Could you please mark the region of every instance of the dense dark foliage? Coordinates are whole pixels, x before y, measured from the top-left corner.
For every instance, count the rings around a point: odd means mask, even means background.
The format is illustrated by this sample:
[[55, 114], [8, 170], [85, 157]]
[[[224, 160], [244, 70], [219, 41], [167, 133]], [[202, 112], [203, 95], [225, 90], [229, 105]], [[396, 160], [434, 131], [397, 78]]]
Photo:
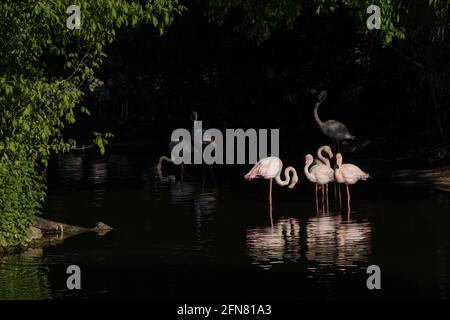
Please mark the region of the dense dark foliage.
[[[270, 29], [271, 33], [261, 41], [261, 37], [235, 30], [244, 19], [238, 4], [218, 25], [210, 22], [203, 4], [189, 5], [190, 11], [178, 19], [163, 38], [147, 28], [121, 33], [119, 42], [109, 49], [110, 61], [99, 73], [104, 80], [112, 78], [111, 92], [116, 94], [115, 101], [105, 102], [105, 109], [113, 110], [111, 105], [120, 105], [126, 99], [129, 103], [129, 121], [134, 125], [145, 122], [155, 131], [148, 132], [148, 138], [158, 138], [165, 147], [173, 128], [190, 126], [189, 114], [193, 110], [197, 110], [206, 127], [281, 128], [283, 150], [306, 148], [328, 141], [320, 133], [311, 116], [317, 90], [326, 89], [329, 97], [319, 111], [323, 119], [338, 119], [346, 123], [357, 138], [354, 146], [363, 145], [368, 152], [388, 157], [391, 153], [413, 155], [425, 153], [434, 158], [445, 158], [447, 154], [448, 104], [447, 80], [442, 76], [449, 70], [448, 63], [435, 68], [435, 62], [450, 51], [443, 40], [427, 41], [421, 37], [432, 34], [428, 15], [416, 20], [425, 24], [415, 27], [409, 19], [401, 29], [405, 34], [396, 35], [394, 31], [362, 30], [366, 27], [355, 16], [356, 8], [343, 6], [324, 11], [318, 16], [314, 6], [305, 6], [290, 28], [281, 27]], [[427, 45], [436, 47], [433, 56], [426, 56]], [[431, 4], [425, 8], [415, 8], [415, 13], [430, 12]], [[432, 84], [428, 81], [434, 76], [440, 79]], [[116, 107], [115, 112], [117, 116], [122, 110]], [[418, 40], [421, 45], [410, 48]], [[364, 10], [362, 18], [367, 17]]]

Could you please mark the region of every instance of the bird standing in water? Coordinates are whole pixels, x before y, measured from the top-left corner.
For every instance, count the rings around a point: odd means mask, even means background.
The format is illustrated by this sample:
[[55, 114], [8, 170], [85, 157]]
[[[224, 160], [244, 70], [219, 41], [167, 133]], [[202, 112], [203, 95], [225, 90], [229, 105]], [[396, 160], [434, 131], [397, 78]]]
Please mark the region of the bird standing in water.
[[[349, 140], [353, 140], [356, 138], [350, 132], [346, 125], [339, 121], [335, 120], [329, 120], [322, 122], [318, 114], [318, 109], [319, 107], [327, 97], [327, 92], [323, 89], [318, 96], [318, 100], [315, 105], [313, 113], [315, 120], [323, 134], [332, 139], [335, 153], [340, 153], [340, 145], [342, 141]], [[341, 194], [340, 186], [336, 191], [336, 184], [334, 184], [334, 191], [335, 199], [337, 199], [337, 192], [340, 200]], [[335, 164], [332, 168], [336, 169]], [[338, 204], [341, 205], [341, 203]]]
[[[272, 182], [274, 179], [277, 184], [281, 186], [288, 186], [288, 188], [293, 188], [298, 181], [298, 177], [296, 169], [290, 166], [284, 169], [284, 181], [281, 177], [281, 174], [283, 166], [281, 159], [272, 156], [259, 160], [248, 173], [244, 176], [246, 180], [250, 180], [254, 178], [270, 179], [269, 188], [270, 219], [273, 226], [272, 213]], [[293, 173], [291, 178], [290, 173]]]
[[350, 198], [349, 185], [355, 184], [360, 180], [366, 180], [371, 177], [369, 174], [363, 171], [355, 165], [347, 163], [343, 164], [343, 157], [339, 152], [336, 156], [337, 167], [335, 170], [335, 174], [334, 174], [336, 182], [341, 183], [346, 185], [347, 193], [347, 206], [348, 214], [350, 214]]
[[328, 193], [328, 183], [334, 181], [334, 171], [331, 167], [330, 160], [326, 158], [322, 155], [322, 151], [326, 153], [331, 160], [333, 158], [333, 154], [329, 146], [321, 146], [317, 151], [317, 158], [309, 169], [308, 171], [315, 176], [318, 176], [320, 181], [325, 183], [323, 184], [316, 184], [316, 206], [317, 212], [319, 212], [319, 208], [317, 192], [318, 187], [320, 187], [322, 191], [322, 207], [324, 213], [326, 208], [327, 212], [329, 208]]
[[308, 180], [316, 185], [316, 190], [315, 194], [316, 198], [316, 209], [319, 214], [318, 193], [318, 187], [320, 186], [322, 189], [322, 211], [325, 212], [325, 204], [324, 189], [326, 185], [330, 182], [334, 180], [333, 176], [335, 171], [325, 164], [317, 164], [310, 168], [313, 163], [314, 159], [312, 155], [308, 154], [305, 158], [304, 172]]
[[[183, 150], [188, 150], [190, 158], [194, 152], [203, 152], [202, 147], [211, 143], [214, 143], [214, 138], [210, 135], [206, 134], [204, 129], [197, 129], [195, 125], [199, 122], [198, 118], [198, 114], [196, 111], [192, 111], [191, 116], [191, 120], [193, 123], [191, 133], [191, 141], [183, 141], [185, 140], [177, 141], [170, 141], [169, 146], [170, 157], [164, 155], [160, 157], [156, 167], [158, 171], [162, 171], [162, 165], [163, 161], [174, 163], [174, 160], [172, 155], [172, 151], [175, 146], [177, 146]], [[184, 161], [181, 164], [181, 172], [180, 174], [181, 178], [181, 182], [183, 182], [184, 172]], [[200, 148], [198, 146], [195, 142], [195, 137], [200, 137], [201, 140], [199, 144]], [[204, 171], [202, 176], [203, 184], [204, 182]], [[209, 169], [213, 177], [210, 166]], [[184, 156], [181, 153], [180, 156]]]

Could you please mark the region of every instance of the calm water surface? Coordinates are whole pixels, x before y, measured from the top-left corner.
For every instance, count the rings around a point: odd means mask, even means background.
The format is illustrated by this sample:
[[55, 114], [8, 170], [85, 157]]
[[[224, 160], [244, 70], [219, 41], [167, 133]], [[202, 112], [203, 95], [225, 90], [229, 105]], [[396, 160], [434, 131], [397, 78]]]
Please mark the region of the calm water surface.
[[[302, 178], [294, 190], [274, 187], [274, 226], [270, 224], [267, 205], [268, 182], [260, 180], [245, 182], [242, 176], [251, 166], [238, 166], [223, 168], [187, 168], [181, 183], [178, 168], [167, 166], [162, 177], [153, 168], [156, 157], [114, 154], [101, 158], [87, 155], [69, 154], [59, 158], [50, 172], [48, 200], [44, 212], [46, 217], [74, 225], [92, 226], [100, 220], [114, 227], [113, 231], [103, 236], [87, 233], [66, 239], [63, 244], [0, 258], [0, 299], [93, 298], [147, 298], [151, 299], [184, 298], [220, 299], [225, 298], [297, 299], [304, 298], [431, 298], [448, 299], [450, 284], [450, 197], [446, 194], [395, 186], [377, 179], [353, 187], [352, 215], [333, 213], [317, 215], [314, 208], [313, 187]], [[366, 268], [372, 264], [380, 265], [382, 274], [382, 290], [369, 291], [366, 286]], [[73, 264], [79, 265], [82, 272], [82, 290], [69, 291], [66, 287], [66, 268]]]

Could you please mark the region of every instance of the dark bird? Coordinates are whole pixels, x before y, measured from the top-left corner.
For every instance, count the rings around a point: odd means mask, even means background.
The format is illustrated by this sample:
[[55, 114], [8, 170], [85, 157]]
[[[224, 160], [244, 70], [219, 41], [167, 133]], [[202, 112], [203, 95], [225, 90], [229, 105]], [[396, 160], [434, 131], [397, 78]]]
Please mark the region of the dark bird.
[[314, 116], [315, 120], [319, 126], [323, 134], [332, 139], [335, 144], [336, 142], [337, 148], [337, 152], [339, 152], [339, 144], [343, 141], [348, 140], [352, 140], [356, 137], [350, 134], [350, 132], [346, 125], [336, 120], [329, 120], [322, 122], [318, 115], [318, 109], [321, 104], [327, 97], [327, 92], [323, 90], [318, 94], [318, 101], [315, 106], [314, 111]]

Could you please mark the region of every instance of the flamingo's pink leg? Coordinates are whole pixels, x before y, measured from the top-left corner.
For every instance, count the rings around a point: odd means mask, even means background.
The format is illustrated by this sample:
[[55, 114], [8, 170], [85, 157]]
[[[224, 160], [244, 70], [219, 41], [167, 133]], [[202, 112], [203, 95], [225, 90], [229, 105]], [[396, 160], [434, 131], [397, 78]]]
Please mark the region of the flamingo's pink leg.
[[322, 198], [321, 196], [322, 202], [322, 213], [325, 213], [325, 199], [324, 201], [325, 190], [324, 185], [321, 186], [322, 194]]
[[271, 225], [273, 226], [272, 209], [272, 180], [274, 179], [270, 179], [270, 186], [269, 190], [270, 188], [269, 195], [269, 201], [270, 209], [269, 209]]
[[[338, 206], [338, 198], [337, 189], [337, 185], [339, 186], [337, 182], [335, 181], [333, 182], [334, 196], [334, 200], [335, 210]], [[338, 150], [336, 141], [334, 139], [333, 142], [334, 154], [337, 154]], [[336, 161], [333, 161], [333, 169], [336, 170], [337, 166], [337, 165]], [[339, 207], [338, 211], [340, 209]]]
[[334, 196], [334, 202], [335, 210], [338, 206], [337, 198], [338, 200], [338, 198], [336, 186], [337, 183], [335, 182], [333, 182]]
[[349, 187], [348, 185], [346, 186], [347, 190], [347, 201], [348, 213], [349, 215], [351, 210], [350, 205], [350, 196]]
[[316, 208], [317, 214], [319, 214], [319, 210], [318, 199], [318, 186], [316, 183], [315, 188], [315, 192], [316, 204]]
[[329, 208], [328, 193], [328, 184], [325, 185], [326, 201], [326, 206], [327, 212], [329, 212]]
[[339, 202], [339, 210], [342, 210], [342, 202], [341, 193], [340, 184], [338, 184], [338, 188]]

